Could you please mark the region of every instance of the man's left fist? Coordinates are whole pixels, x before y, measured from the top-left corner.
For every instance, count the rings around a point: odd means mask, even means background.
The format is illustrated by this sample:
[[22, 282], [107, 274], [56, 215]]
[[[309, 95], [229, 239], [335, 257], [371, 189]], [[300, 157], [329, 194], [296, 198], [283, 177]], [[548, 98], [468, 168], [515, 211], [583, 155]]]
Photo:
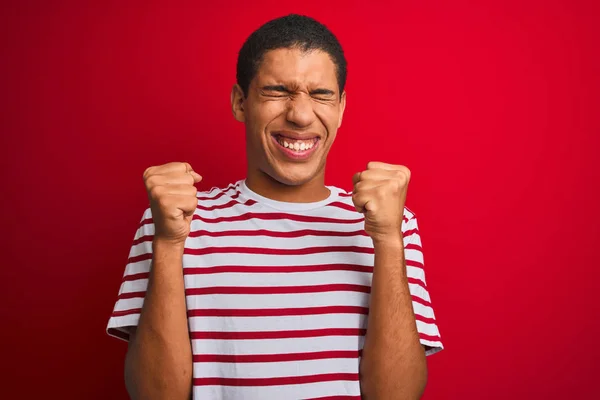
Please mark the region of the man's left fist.
[[408, 186], [411, 173], [407, 167], [400, 165], [393, 165], [380, 162], [369, 162], [366, 170], [358, 173], [353, 176], [354, 189], [352, 198], [357, 211], [365, 214], [365, 230], [375, 243], [380, 242], [403, 240], [401, 229]]

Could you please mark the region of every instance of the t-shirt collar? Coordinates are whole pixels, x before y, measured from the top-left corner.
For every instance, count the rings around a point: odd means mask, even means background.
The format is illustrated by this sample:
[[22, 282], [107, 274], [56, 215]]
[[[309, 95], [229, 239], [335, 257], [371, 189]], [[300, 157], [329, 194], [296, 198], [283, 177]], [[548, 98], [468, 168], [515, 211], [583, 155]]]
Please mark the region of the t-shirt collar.
[[259, 203], [281, 211], [303, 211], [316, 209], [327, 205], [337, 200], [340, 191], [335, 187], [331, 186], [326, 186], [330, 193], [327, 199], [316, 202], [303, 203], [299, 202], [288, 202], [278, 201], [262, 196], [248, 188], [245, 180], [238, 181], [238, 189], [240, 193], [240, 197], [243, 197], [254, 200]]

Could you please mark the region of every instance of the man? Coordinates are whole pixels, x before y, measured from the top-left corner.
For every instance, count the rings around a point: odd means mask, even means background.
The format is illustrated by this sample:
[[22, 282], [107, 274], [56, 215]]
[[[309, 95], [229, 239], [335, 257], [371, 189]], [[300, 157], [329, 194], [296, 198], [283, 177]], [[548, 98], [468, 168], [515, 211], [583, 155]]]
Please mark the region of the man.
[[324, 185], [325, 161], [341, 124], [346, 102], [346, 63], [340, 43], [328, 29], [309, 17], [291, 15], [265, 23], [246, 40], [239, 54], [236, 83], [230, 97], [234, 117], [246, 125], [247, 178], [225, 188], [198, 193], [194, 185], [203, 178], [187, 163], [175, 162], [148, 168], [143, 175], [150, 202], [134, 241], [117, 302], [107, 328], [110, 334], [130, 341], [125, 362], [126, 388], [133, 399], [299, 399], [314, 398], [417, 399], [422, 395], [427, 379], [426, 355], [443, 349], [425, 282], [416, 216], [404, 207], [411, 172], [404, 166], [373, 162], [353, 177], [353, 193]]

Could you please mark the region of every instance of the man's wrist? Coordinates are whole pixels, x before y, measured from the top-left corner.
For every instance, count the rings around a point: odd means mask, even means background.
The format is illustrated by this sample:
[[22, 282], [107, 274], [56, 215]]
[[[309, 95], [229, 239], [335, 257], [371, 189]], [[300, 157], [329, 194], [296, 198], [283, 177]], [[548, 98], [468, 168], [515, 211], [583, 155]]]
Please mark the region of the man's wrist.
[[166, 257], [182, 257], [184, 252], [185, 246], [185, 242], [177, 241], [166, 240], [158, 237], [154, 237], [152, 245], [154, 254], [160, 256], [161, 258]]
[[403, 237], [400, 233], [399, 235], [387, 235], [385, 236], [372, 238], [373, 244], [376, 251], [379, 249], [382, 250], [399, 251], [403, 251], [404, 249]]
[[405, 256], [402, 236], [395, 236], [390, 236], [373, 240], [375, 260], [375, 270], [380, 269], [393, 271], [401, 273], [401, 276], [406, 277]]

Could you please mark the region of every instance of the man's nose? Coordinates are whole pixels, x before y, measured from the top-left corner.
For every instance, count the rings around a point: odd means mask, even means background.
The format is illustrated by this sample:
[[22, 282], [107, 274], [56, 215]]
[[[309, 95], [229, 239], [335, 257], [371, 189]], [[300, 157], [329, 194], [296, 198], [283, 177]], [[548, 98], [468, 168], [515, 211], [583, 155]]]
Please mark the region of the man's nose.
[[310, 125], [315, 120], [316, 116], [314, 112], [312, 100], [309, 95], [300, 94], [291, 98], [288, 102], [288, 108], [286, 117], [288, 121], [300, 127], [305, 127]]

